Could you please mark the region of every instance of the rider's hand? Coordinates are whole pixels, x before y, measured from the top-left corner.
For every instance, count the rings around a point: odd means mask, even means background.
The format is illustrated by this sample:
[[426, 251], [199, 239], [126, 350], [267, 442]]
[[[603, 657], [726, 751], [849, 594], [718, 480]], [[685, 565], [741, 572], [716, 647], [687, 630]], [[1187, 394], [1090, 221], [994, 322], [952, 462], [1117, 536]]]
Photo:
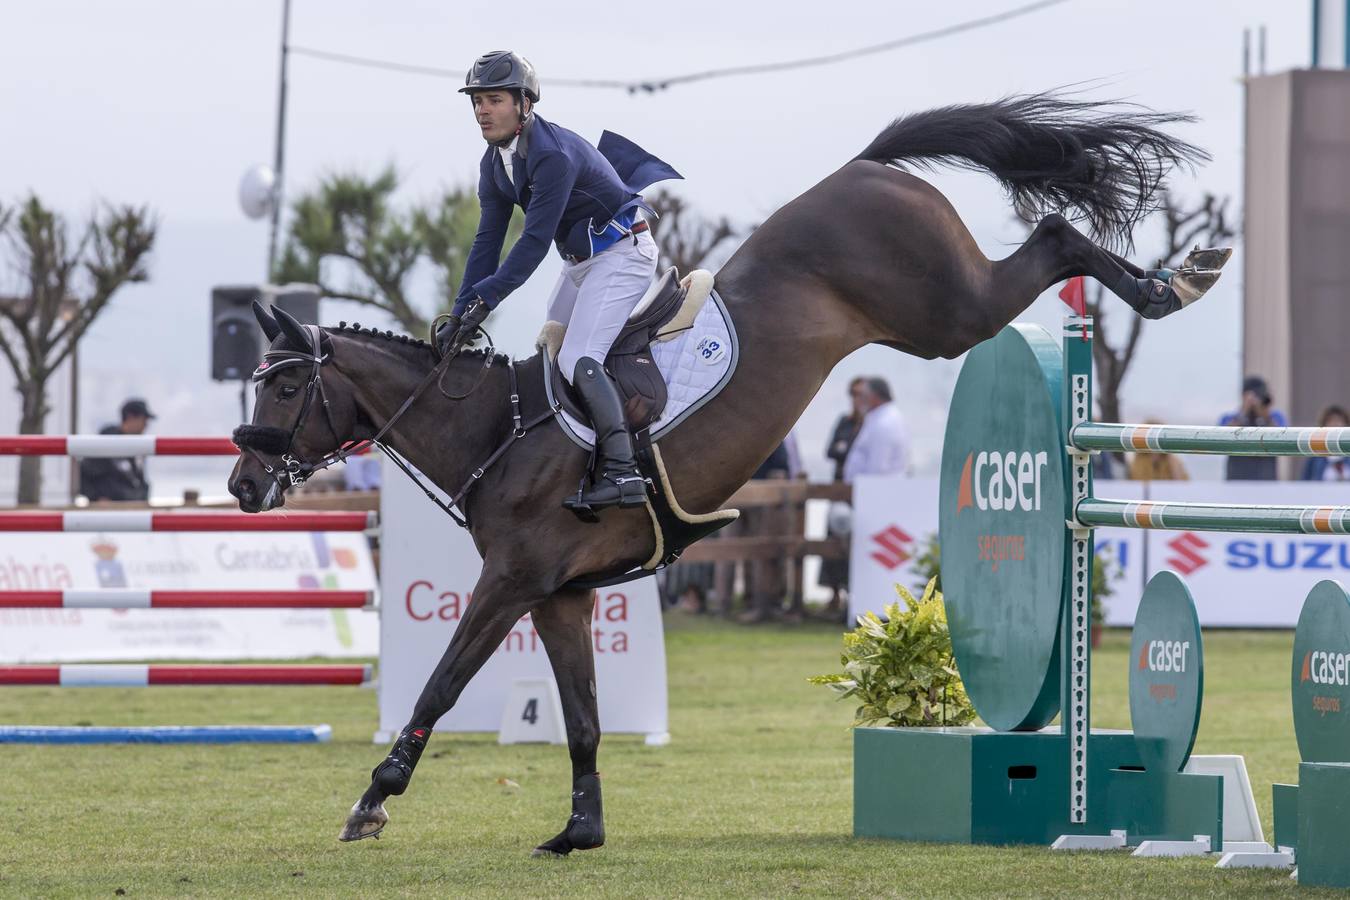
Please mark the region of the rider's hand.
[[475, 299], [468, 306], [461, 317], [456, 331], [451, 339], [450, 348], [455, 351], [471, 342], [478, 328], [488, 316], [490, 309], [481, 299]]
[[435, 343], [439, 354], [443, 356], [449, 350], [452, 341], [459, 329], [462, 317], [452, 314], [438, 327], [435, 336]]

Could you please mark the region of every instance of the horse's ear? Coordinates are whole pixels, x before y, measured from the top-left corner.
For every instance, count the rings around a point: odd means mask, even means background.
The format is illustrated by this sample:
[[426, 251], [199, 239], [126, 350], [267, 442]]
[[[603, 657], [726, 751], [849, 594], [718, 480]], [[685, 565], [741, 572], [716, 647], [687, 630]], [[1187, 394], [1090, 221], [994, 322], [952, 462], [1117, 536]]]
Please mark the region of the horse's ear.
[[273, 307], [273, 314], [280, 331], [286, 337], [287, 341], [297, 349], [305, 351], [312, 351], [309, 334], [300, 322], [280, 307]]
[[273, 341], [280, 334], [281, 329], [276, 321], [256, 298], [252, 303], [252, 311], [268, 341]]

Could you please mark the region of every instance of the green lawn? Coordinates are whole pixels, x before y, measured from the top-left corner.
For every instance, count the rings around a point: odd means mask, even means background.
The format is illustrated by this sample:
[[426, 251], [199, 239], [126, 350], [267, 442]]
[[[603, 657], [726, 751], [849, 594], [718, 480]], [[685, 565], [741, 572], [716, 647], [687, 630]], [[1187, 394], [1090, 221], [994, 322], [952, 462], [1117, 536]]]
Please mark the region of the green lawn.
[[[747, 627], [676, 617], [667, 620], [672, 744], [650, 749], [633, 737], [607, 737], [601, 749], [609, 844], [564, 860], [531, 860], [528, 849], [560, 829], [568, 812], [569, 766], [559, 747], [498, 747], [490, 737], [434, 737], [408, 794], [387, 804], [392, 819], [383, 839], [344, 846], [335, 837], [384, 749], [369, 743], [377, 720], [374, 692], [347, 688], [0, 689], [0, 721], [45, 724], [332, 723], [332, 744], [300, 747], [3, 747], [5, 827], [0, 830], [0, 896], [173, 896], [670, 896], [1215, 896], [1316, 895], [1278, 871], [1220, 872], [1210, 860], [1133, 860], [1123, 853], [1060, 856], [1041, 848], [991, 848], [853, 840], [851, 833], [850, 709], [803, 679], [836, 666], [840, 630], [823, 626]], [[1296, 780], [1297, 754], [1288, 707], [1290, 633], [1214, 633], [1207, 635], [1206, 708], [1196, 752], [1244, 753], [1268, 833], [1270, 826], [1269, 783]], [[1125, 682], [1128, 634], [1110, 634], [1094, 661], [1095, 725], [1127, 727]]]

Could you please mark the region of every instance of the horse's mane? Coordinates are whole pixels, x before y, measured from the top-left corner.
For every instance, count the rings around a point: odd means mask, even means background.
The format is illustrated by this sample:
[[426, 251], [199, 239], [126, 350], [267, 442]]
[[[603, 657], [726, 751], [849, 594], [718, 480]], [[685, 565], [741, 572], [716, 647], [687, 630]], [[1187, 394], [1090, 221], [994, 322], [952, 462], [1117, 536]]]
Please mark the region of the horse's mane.
[[[389, 330], [382, 331], [373, 327], [363, 328], [359, 323], [340, 321], [336, 327], [329, 327], [325, 330], [340, 334], [357, 337], [375, 338], [389, 343], [391, 350], [396, 344], [408, 348], [411, 352], [404, 355], [411, 356], [416, 353], [418, 363], [424, 365], [434, 365], [439, 358], [431, 344], [423, 340]], [[491, 352], [494, 364], [508, 362], [508, 356], [483, 348], [462, 350], [458, 356], [482, 359]]]

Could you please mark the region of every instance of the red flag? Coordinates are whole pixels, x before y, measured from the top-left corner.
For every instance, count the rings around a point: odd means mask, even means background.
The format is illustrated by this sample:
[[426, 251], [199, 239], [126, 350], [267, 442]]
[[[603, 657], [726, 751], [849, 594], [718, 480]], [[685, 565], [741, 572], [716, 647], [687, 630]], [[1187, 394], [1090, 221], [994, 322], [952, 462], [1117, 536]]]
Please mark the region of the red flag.
[[1081, 317], [1086, 316], [1084, 276], [1076, 276], [1069, 279], [1058, 295], [1073, 311], [1076, 315]]

